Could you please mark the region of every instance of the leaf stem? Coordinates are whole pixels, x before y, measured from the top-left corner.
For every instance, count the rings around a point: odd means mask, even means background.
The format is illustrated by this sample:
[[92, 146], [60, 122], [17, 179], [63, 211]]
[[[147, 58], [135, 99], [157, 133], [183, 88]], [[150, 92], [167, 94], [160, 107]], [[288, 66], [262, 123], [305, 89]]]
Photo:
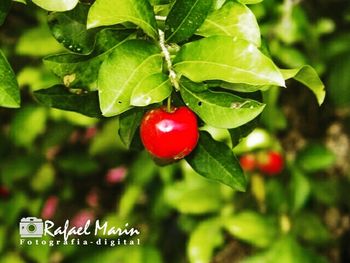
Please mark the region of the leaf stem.
[[167, 65], [169, 72], [169, 77], [172, 84], [174, 88], [178, 91], [180, 90], [180, 85], [179, 85], [176, 72], [174, 71], [170, 55], [170, 53], [166, 44], [165, 43], [165, 39], [164, 32], [161, 30], [159, 30], [159, 43]]

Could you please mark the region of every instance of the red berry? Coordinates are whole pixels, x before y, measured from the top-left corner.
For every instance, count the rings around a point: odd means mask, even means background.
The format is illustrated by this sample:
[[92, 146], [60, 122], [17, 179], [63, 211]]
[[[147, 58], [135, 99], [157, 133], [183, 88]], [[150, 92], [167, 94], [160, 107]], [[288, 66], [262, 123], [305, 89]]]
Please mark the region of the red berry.
[[254, 155], [252, 154], [245, 154], [247, 155], [242, 155], [240, 158], [240, 164], [243, 170], [249, 172], [255, 171], [254, 170], [256, 166], [256, 159]]
[[161, 159], [170, 159], [177, 160], [185, 157], [194, 149], [198, 141], [199, 135], [196, 116], [189, 108], [182, 106], [184, 107], [174, 108], [169, 112], [163, 107], [150, 110], [144, 116], [141, 123], [140, 133], [142, 142], [146, 149], [155, 157]]
[[8, 198], [10, 196], [10, 192], [8, 188], [4, 186], [0, 186], [0, 198]]
[[284, 167], [284, 160], [282, 156], [279, 152], [272, 151], [268, 151], [270, 152], [261, 153], [258, 158], [258, 166], [261, 172], [262, 172], [268, 175], [275, 175], [281, 173]]

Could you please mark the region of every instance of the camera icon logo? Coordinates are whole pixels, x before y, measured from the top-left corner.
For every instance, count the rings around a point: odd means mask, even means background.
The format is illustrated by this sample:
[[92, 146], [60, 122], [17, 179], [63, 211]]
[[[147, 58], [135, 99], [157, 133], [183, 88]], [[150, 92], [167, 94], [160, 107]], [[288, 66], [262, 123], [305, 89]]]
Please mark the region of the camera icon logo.
[[42, 237], [43, 233], [43, 220], [35, 217], [28, 217], [26, 218], [22, 218], [20, 222], [19, 229], [21, 238], [22, 237], [30, 237], [28, 238], [35, 237]]

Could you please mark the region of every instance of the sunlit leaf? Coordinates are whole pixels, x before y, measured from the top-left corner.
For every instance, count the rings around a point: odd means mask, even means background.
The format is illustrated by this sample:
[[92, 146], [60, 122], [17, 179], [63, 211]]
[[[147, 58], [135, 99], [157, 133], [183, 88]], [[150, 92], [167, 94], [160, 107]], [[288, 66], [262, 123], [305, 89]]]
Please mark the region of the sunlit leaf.
[[144, 32], [153, 38], [156, 38], [158, 34], [157, 30], [157, 26], [154, 14], [151, 6], [148, 0], [97, 0], [91, 7], [88, 15], [87, 26], [89, 28], [112, 25], [127, 22], [131, 22], [137, 25], [144, 30]]
[[177, 72], [196, 82], [208, 80], [221, 80], [233, 83], [242, 83], [254, 85], [272, 85], [285, 86], [283, 77], [279, 70], [270, 59], [261, 53], [255, 45], [244, 40], [239, 40], [233, 37], [223, 36], [213, 36], [186, 44], [181, 48], [174, 61], [174, 66]]
[[14, 108], [18, 108], [20, 105], [20, 94], [18, 85], [15, 74], [14, 73], [4, 54], [3, 54], [1, 50], [0, 51], [0, 80], [1, 78], [0, 85], [0, 106], [5, 107]]
[[320, 79], [317, 73], [311, 66], [307, 65], [296, 69], [285, 69], [281, 70], [282, 73], [285, 80], [292, 78], [303, 84], [309, 88], [315, 95], [320, 106], [323, 102], [325, 97], [325, 87], [321, 80]]
[[112, 116], [117, 115], [127, 110], [131, 107], [130, 102], [133, 91], [144, 78], [157, 73], [161, 73], [162, 69], [162, 56], [160, 52], [159, 47], [149, 42], [142, 40], [130, 40], [115, 48], [113, 51], [101, 66], [98, 78], [98, 85], [100, 104], [101, 109], [104, 116]]
[[198, 30], [197, 30], [196, 34], [207, 37], [212, 36], [218, 35], [229, 36], [235, 37], [239, 39], [243, 39], [253, 43], [259, 47], [261, 42], [260, 37], [260, 32], [259, 27], [254, 15], [250, 9], [244, 5], [236, 2], [229, 1], [225, 3], [223, 7], [210, 13], [204, 22]]
[[277, 234], [277, 229], [274, 222], [265, 217], [264, 216], [252, 211], [247, 211], [237, 214], [225, 219], [224, 224], [225, 228], [234, 236], [244, 241], [259, 247], [266, 247], [274, 242]]
[[40, 7], [49, 11], [61, 11], [59, 12], [71, 10], [77, 5], [79, 1], [77, 0], [33, 0], [31, 1]]
[[191, 233], [188, 246], [187, 251], [188, 256], [191, 263], [196, 263], [200, 262], [203, 263], [207, 263], [211, 262], [212, 256], [215, 248], [222, 244], [223, 240], [223, 234], [221, 231], [221, 226], [219, 220], [211, 219], [213, 220], [207, 220], [200, 223]]
[[136, 106], [146, 106], [151, 104], [160, 102], [167, 98], [171, 94], [172, 90], [172, 86], [170, 80], [168, 76], [162, 73], [158, 73], [151, 75], [139, 82], [139, 83], [134, 89], [131, 95], [131, 105]]
[[187, 82], [183, 82], [181, 89], [181, 95], [186, 104], [200, 117], [209, 125], [219, 128], [236, 128], [250, 121], [259, 115], [264, 108], [264, 104], [258, 102], [253, 100], [241, 98], [232, 94], [224, 92], [216, 92], [209, 90], [198, 92], [195, 91], [198, 84]]

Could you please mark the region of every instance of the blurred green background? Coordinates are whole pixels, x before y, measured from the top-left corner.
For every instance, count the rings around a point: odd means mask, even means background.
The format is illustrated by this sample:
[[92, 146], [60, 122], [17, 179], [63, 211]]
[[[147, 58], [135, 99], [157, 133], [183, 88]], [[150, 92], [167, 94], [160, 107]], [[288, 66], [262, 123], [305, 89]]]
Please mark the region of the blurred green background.
[[[246, 193], [237, 193], [227, 187], [200, 177], [183, 162], [163, 167], [156, 166], [147, 153], [127, 150], [118, 137], [118, 117], [99, 120], [75, 113], [42, 107], [33, 99], [32, 92], [59, 83], [58, 79], [46, 69], [42, 62], [43, 56], [65, 50], [51, 35], [47, 25], [47, 13], [31, 4], [13, 3], [9, 14], [0, 30], [0, 47], [7, 56], [17, 75], [23, 101], [21, 109], [0, 109], [0, 262], [113, 262], [128, 263], [189, 262], [193, 263], [264, 262], [268, 263], [309, 262], [350, 262], [350, 57], [350, 2], [346, 0], [266, 0], [259, 4], [250, 6], [257, 17], [266, 43], [273, 58], [281, 68], [294, 68], [308, 63], [316, 68], [326, 85], [327, 95], [325, 103], [319, 108], [312, 94], [298, 83], [290, 81], [287, 89], [272, 89], [262, 95], [269, 105], [260, 117], [259, 128], [254, 131], [233, 150], [239, 155], [276, 148], [282, 150], [287, 165], [281, 175], [269, 177], [256, 173], [248, 174], [249, 186]], [[87, 219], [107, 220], [110, 224], [123, 225], [127, 222], [141, 231], [141, 245], [108, 247], [85, 246], [19, 246], [18, 224], [21, 217], [36, 216], [62, 225], [67, 218], [76, 224]], [[229, 135], [219, 130], [209, 130], [216, 139], [229, 142]]]

